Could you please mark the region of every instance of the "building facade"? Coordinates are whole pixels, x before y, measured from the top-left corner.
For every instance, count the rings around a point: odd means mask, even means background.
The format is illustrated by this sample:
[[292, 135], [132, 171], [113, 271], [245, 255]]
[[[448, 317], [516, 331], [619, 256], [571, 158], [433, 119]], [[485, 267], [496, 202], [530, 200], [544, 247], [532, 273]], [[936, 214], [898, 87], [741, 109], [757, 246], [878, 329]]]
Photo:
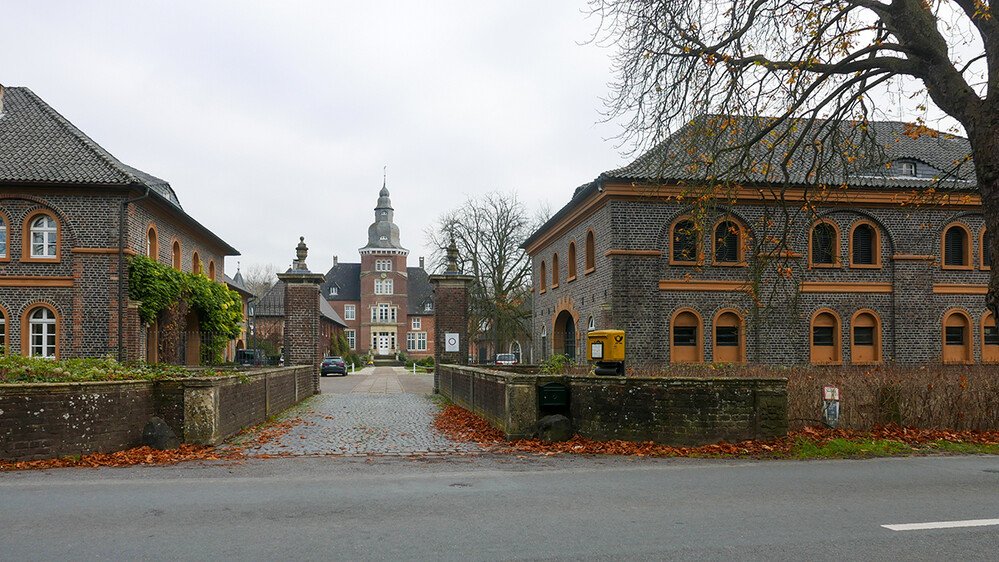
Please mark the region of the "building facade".
[[534, 268], [534, 340], [539, 358], [561, 353], [584, 360], [587, 330], [620, 328], [626, 332], [628, 361], [637, 366], [693, 362], [860, 365], [938, 361], [963, 364], [999, 362], [999, 335], [984, 299], [991, 267], [990, 246], [973, 172], [952, 169], [970, 153], [966, 139], [935, 133], [914, 135], [900, 122], [869, 123], [884, 151], [881, 165], [864, 164], [840, 185], [824, 186], [809, 183], [806, 173], [772, 189], [758, 180], [754, 185], [704, 184], [695, 173], [656, 150], [577, 189], [571, 201], [524, 243]]
[[388, 356], [402, 353], [411, 358], [432, 357], [434, 352], [434, 318], [432, 288], [421, 257], [419, 267], [408, 267], [407, 262], [409, 251], [401, 245], [399, 228], [394, 222], [394, 213], [388, 189], [383, 184], [375, 209], [375, 221], [369, 226], [367, 244], [359, 249], [360, 263], [341, 263], [335, 256], [333, 265], [326, 275], [326, 281], [321, 287], [321, 293], [345, 322], [348, 344], [352, 350], [377, 356]]
[[[158, 360], [158, 326], [147, 326], [138, 319], [137, 304], [128, 301], [127, 259], [140, 253], [184, 271], [203, 273], [220, 284], [224, 282], [224, 257], [238, 252], [184, 211], [170, 183], [123, 164], [26, 88], [0, 88], [0, 348], [6, 353], [59, 358], [111, 355], [123, 360]], [[185, 359], [198, 362], [197, 337], [182, 344]], [[197, 317], [176, 318], [184, 332], [198, 333]]]

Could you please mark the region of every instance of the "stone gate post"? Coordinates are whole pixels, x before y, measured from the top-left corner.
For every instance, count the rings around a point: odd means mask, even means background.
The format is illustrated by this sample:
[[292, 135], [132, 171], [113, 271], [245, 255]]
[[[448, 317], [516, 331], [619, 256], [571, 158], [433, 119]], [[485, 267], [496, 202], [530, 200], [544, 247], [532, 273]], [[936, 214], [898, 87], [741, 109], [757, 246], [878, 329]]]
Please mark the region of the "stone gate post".
[[290, 272], [278, 274], [278, 278], [285, 283], [284, 304], [284, 358], [286, 366], [299, 365], [308, 365], [312, 366], [313, 394], [320, 393], [320, 379], [319, 366], [322, 358], [319, 303], [320, 287], [324, 280], [323, 274], [309, 272], [306, 262], [308, 249], [304, 242], [304, 237], [300, 237], [300, 241], [296, 248], [296, 259]]
[[[435, 361], [434, 378], [434, 392], [439, 393], [439, 369], [435, 366], [443, 364], [467, 365], [469, 344], [468, 339], [468, 328], [469, 288], [475, 277], [461, 274], [457, 265], [457, 250], [453, 238], [447, 252], [448, 260], [447, 269], [444, 274], [429, 276], [434, 289], [434, 357]], [[457, 351], [446, 351], [449, 338], [457, 342]]]

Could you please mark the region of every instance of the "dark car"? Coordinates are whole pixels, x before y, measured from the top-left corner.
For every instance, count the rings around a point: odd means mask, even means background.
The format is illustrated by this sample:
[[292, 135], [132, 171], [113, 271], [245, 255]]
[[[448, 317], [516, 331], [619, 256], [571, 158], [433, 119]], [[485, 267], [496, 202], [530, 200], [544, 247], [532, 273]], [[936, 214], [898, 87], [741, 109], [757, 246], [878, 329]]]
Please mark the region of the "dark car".
[[321, 375], [325, 376], [328, 374], [334, 374], [347, 375], [347, 368], [342, 358], [343, 357], [329, 357], [324, 359], [321, 366]]

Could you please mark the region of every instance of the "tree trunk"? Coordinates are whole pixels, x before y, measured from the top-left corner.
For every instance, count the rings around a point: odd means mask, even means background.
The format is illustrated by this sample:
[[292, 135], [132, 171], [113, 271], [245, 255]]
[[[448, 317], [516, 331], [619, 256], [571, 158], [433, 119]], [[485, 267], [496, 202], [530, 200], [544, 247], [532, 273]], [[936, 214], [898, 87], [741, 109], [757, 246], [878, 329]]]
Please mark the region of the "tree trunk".
[[999, 321], [999, 264], [995, 263], [999, 255], [999, 132], [999, 111], [991, 111], [986, 115], [980, 116], [974, 123], [966, 124], [972, 147], [972, 155], [983, 204], [984, 219], [990, 240], [990, 247], [981, 251], [988, 251], [992, 263], [986, 299], [986, 304], [993, 314], [993, 318]]

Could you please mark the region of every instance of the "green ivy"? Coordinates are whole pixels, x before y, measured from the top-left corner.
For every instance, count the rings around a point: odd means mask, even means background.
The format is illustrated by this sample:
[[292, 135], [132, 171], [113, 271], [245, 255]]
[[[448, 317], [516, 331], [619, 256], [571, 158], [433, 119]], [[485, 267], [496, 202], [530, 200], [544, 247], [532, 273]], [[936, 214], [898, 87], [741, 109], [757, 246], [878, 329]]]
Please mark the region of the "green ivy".
[[241, 331], [242, 315], [242, 304], [239, 294], [230, 290], [224, 285], [209, 279], [203, 274], [195, 274], [182, 272], [144, 256], [134, 256], [129, 263], [129, 298], [142, 302], [138, 311], [142, 321], [149, 323], [156, 321], [161, 313], [183, 299], [197, 312], [200, 331], [214, 334], [207, 346], [206, 352], [213, 362], [217, 362], [227, 341], [238, 337]]

